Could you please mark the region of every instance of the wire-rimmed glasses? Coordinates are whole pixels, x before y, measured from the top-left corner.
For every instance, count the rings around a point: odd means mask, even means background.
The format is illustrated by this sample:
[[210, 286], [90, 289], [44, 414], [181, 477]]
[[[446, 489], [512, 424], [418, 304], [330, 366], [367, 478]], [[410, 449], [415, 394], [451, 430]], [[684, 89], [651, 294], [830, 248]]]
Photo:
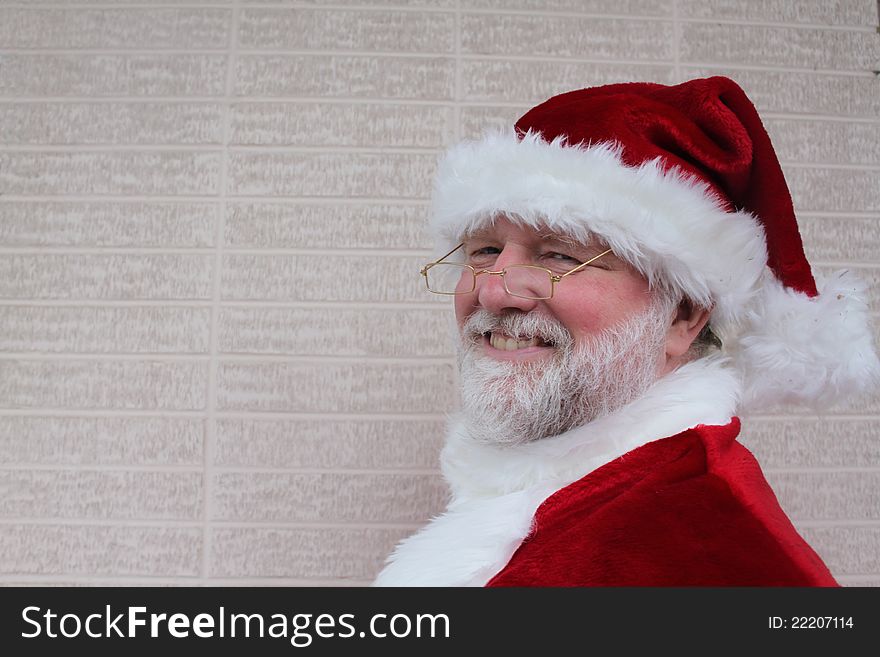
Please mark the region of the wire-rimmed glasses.
[[610, 248], [562, 274], [557, 274], [550, 270], [536, 265], [518, 264], [509, 266], [497, 271], [476, 268], [467, 264], [442, 262], [465, 244], [463, 242], [441, 258], [422, 267], [420, 273], [425, 279], [427, 289], [434, 294], [447, 295], [456, 295], [469, 294], [475, 290], [477, 276], [484, 274], [501, 276], [506, 292], [515, 297], [533, 300], [547, 300], [553, 297], [556, 284], [566, 277], [580, 270], [602, 256], [612, 252]]

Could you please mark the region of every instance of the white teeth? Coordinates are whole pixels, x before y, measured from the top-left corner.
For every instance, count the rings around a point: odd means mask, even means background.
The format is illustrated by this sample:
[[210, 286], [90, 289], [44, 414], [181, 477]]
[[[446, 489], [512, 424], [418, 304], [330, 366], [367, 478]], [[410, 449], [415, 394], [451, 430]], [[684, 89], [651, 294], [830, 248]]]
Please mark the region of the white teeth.
[[507, 338], [502, 335], [493, 332], [490, 335], [490, 342], [491, 346], [497, 349], [507, 351], [513, 351], [519, 349], [524, 349], [529, 347], [538, 346], [540, 341], [537, 337], [526, 341], [518, 341], [511, 338]]

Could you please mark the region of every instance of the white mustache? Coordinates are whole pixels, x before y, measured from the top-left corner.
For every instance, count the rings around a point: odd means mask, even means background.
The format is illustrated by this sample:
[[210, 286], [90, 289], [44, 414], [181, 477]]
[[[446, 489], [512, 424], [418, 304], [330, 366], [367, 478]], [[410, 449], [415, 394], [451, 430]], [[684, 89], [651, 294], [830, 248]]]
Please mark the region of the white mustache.
[[[674, 305], [662, 301], [653, 303], [644, 311], [575, 344], [567, 330], [551, 317], [542, 317], [534, 313], [510, 312], [497, 316], [481, 310], [468, 317], [463, 327], [458, 353], [461, 378], [461, 397], [463, 417], [468, 435], [477, 443], [503, 445], [525, 444], [564, 432], [614, 412], [642, 394], [657, 380], [659, 363], [664, 351], [666, 327]], [[501, 330], [513, 337], [537, 337], [572, 345], [555, 351], [552, 357], [533, 362], [510, 362], [486, 357], [478, 345], [484, 331]]]
[[484, 310], [477, 310], [467, 318], [462, 329], [462, 337], [475, 345], [485, 334], [492, 332], [502, 332], [513, 339], [525, 341], [536, 337], [560, 349], [569, 349], [573, 347], [574, 340], [570, 332], [559, 322], [549, 317], [535, 313], [512, 312], [501, 315], [496, 315]]

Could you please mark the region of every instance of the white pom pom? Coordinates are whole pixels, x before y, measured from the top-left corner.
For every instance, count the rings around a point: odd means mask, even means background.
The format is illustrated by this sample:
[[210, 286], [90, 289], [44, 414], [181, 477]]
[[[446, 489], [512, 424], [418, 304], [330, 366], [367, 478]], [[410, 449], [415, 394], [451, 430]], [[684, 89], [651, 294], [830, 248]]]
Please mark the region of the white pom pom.
[[804, 403], [818, 409], [823, 409], [848, 397], [869, 392], [880, 383], [880, 366], [869, 327], [864, 283], [848, 271], [838, 271], [827, 281], [819, 282], [819, 296], [813, 297], [784, 288], [768, 270], [759, 293], [746, 314], [736, 337], [725, 344], [743, 377], [745, 408], [752, 413], [782, 402]]

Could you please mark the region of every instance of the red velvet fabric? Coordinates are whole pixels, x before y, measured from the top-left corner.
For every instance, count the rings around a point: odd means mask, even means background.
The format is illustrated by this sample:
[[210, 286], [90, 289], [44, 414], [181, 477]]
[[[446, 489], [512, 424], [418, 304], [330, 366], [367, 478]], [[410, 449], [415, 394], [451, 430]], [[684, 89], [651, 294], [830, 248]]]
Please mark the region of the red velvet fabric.
[[769, 137], [754, 106], [740, 87], [729, 78], [718, 76], [669, 86], [652, 83], [622, 83], [578, 90], [555, 96], [532, 109], [518, 120], [515, 127], [519, 135], [529, 131], [541, 133], [546, 141], [565, 136], [569, 145], [617, 142], [622, 148], [623, 161], [632, 167], [660, 157], [666, 168], [676, 167], [688, 177], [695, 177], [707, 184], [730, 209], [752, 212], [764, 226], [768, 251], [768, 265], [783, 285], [813, 296], [817, 295], [814, 279], [804, 253], [789, 190]]
[[802, 539], [780, 507], [752, 454], [735, 440], [740, 426], [737, 418], [725, 426], [698, 426], [675, 436], [647, 444], [611, 462], [551, 496], [537, 509], [533, 530], [506, 565], [487, 586], [834, 586], [838, 585], [818, 555]]

